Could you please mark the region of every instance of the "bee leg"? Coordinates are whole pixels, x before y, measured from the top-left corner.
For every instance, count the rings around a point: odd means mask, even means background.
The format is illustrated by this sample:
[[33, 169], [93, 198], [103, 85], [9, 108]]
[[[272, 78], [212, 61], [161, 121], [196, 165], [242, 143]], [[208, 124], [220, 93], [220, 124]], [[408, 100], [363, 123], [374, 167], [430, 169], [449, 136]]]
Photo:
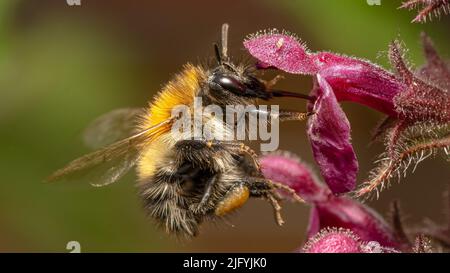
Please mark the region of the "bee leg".
[[281, 215], [281, 208], [280, 201], [283, 199], [274, 191], [274, 187], [271, 181], [264, 178], [254, 177], [250, 177], [252, 178], [248, 178], [247, 182], [250, 189], [251, 196], [262, 197], [268, 201], [269, 201], [272, 206], [274, 210], [274, 214], [275, 220], [280, 227], [285, 223]]
[[[246, 158], [242, 156], [242, 157], [238, 158], [240, 168], [250, 177], [256, 177], [255, 179], [257, 183], [265, 183], [271, 185], [275, 189], [281, 190], [285, 192], [291, 196], [294, 202], [295, 201], [301, 203], [305, 203], [305, 201], [297, 194], [295, 190], [284, 184], [270, 180], [271, 179], [261, 178], [257, 178], [262, 175], [261, 174], [260, 170], [256, 169], [252, 166], [252, 162], [249, 162], [248, 158]], [[257, 195], [259, 191], [257, 188], [255, 194]], [[266, 192], [266, 189], [262, 190]]]
[[205, 190], [203, 194], [202, 198], [199, 203], [194, 204], [190, 205], [190, 209], [191, 209], [196, 213], [204, 213], [209, 208], [208, 205], [209, 199], [211, 195], [212, 190], [217, 180], [217, 177], [215, 174], [206, 181]]
[[281, 215], [281, 205], [279, 204], [279, 200], [272, 194], [268, 194], [265, 196], [272, 205], [274, 209], [274, 216], [276, 221], [279, 226], [281, 226], [285, 223]]
[[270, 89], [271, 88], [280, 80], [284, 79], [285, 77], [283, 75], [279, 74], [280, 75], [277, 75], [272, 79], [268, 81], [262, 80], [262, 82], [266, 87], [266, 88]]
[[312, 112], [301, 112], [295, 111], [281, 110], [279, 111], [279, 115], [278, 117], [280, 121], [302, 121], [313, 114]]
[[240, 154], [246, 154], [250, 156], [256, 169], [259, 171], [260, 169], [259, 157], [257, 153], [251, 148], [243, 143], [229, 142], [222, 142], [222, 146], [223, 145], [230, 148]]
[[256, 169], [259, 171], [260, 169], [259, 157], [257, 153], [252, 149], [248, 146], [243, 143], [240, 143], [239, 146], [239, 151], [243, 153], [245, 153], [250, 156], [253, 161], [254, 164]]
[[244, 155], [239, 154], [235, 156], [235, 158], [238, 162], [238, 165], [241, 170], [248, 176], [246, 177], [257, 177], [261, 176], [261, 171], [257, 169], [256, 168], [253, 160], [251, 160], [247, 157]]
[[292, 111], [280, 109], [278, 113], [275, 113], [270, 110], [266, 110], [256, 109], [251, 112], [256, 113], [260, 116], [268, 116], [274, 119], [278, 119], [280, 121], [302, 121], [306, 119], [310, 116], [314, 114], [313, 112], [306, 112]]
[[301, 203], [305, 203], [305, 202], [295, 191], [295, 190], [284, 184], [276, 182], [269, 180], [269, 182], [273, 187], [284, 191], [290, 194], [294, 200], [295, 201]]

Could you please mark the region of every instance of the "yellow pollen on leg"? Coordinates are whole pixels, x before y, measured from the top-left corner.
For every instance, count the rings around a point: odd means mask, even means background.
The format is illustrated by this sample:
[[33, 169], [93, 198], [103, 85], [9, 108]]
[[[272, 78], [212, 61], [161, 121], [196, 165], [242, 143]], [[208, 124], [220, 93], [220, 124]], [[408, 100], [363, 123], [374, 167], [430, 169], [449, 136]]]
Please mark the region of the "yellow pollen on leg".
[[250, 194], [249, 190], [246, 186], [242, 185], [234, 188], [229, 192], [227, 194], [224, 199], [220, 202], [219, 203], [214, 213], [218, 216], [222, 216], [240, 207], [244, 204], [245, 204], [248, 199]]

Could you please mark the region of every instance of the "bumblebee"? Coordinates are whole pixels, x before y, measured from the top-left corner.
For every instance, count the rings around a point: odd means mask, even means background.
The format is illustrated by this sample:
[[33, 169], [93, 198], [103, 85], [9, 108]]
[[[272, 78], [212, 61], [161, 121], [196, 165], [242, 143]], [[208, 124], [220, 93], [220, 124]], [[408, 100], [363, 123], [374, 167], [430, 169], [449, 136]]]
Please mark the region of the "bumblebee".
[[[279, 225], [283, 224], [279, 202], [281, 198], [277, 191], [281, 189], [290, 192], [298, 201], [302, 200], [291, 189], [264, 178], [260, 172], [256, 153], [241, 141], [223, 141], [200, 139], [188, 139], [170, 133], [175, 120], [170, 110], [177, 105], [192, 105], [195, 97], [201, 97], [204, 102], [216, 104], [224, 108], [228, 105], [253, 105], [259, 100], [269, 100], [275, 97], [294, 97], [308, 99], [306, 95], [270, 89], [272, 84], [257, 79], [251, 67], [232, 63], [227, 53], [228, 24], [223, 24], [221, 46], [214, 44], [217, 63], [210, 69], [189, 64], [185, 65], [181, 73], [163, 87], [146, 109], [123, 109], [115, 110], [96, 119], [86, 130], [85, 139], [92, 147], [102, 147], [95, 151], [76, 159], [50, 176], [49, 181], [78, 177], [86, 174], [90, 175], [89, 179], [94, 186], [104, 186], [117, 181], [135, 166], [137, 170], [137, 187], [146, 211], [166, 232], [179, 236], [192, 237], [198, 234], [200, 225], [203, 221], [222, 217], [240, 207], [251, 197], [259, 197], [268, 200], [273, 207], [276, 221]], [[309, 113], [280, 110], [276, 117], [280, 120], [304, 120]], [[272, 115], [270, 110], [262, 114]]]

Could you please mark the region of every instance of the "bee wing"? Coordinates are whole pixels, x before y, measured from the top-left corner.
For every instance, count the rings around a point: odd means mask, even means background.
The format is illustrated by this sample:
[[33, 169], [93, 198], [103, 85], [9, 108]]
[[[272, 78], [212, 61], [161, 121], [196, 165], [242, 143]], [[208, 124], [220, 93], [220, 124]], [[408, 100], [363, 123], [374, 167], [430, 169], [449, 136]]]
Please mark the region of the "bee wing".
[[[93, 187], [100, 187], [108, 185], [113, 183], [119, 180], [131, 170], [135, 165], [137, 161], [138, 157], [137, 151], [130, 151], [124, 156], [119, 156], [116, 158], [93, 167], [87, 170], [80, 173], [82, 177], [78, 178], [88, 181]], [[77, 177], [76, 175], [72, 175], [73, 178]], [[66, 177], [69, 178], [70, 174]]]
[[132, 136], [116, 142], [108, 146], [83, 156], [74, 160], [62, 168], [56, 171], [47, 178], [47, 181], [53, 181], [65, 179], [89, 179], [91, 184], [95, 186], [104, 186], [115, 182], [125, 175], [136, 163], [139, 156], [139, 151], [144, 145], [150, 141], [157, 135], [168, 129], [169, 124], [172, 122], [172, 118], [150, 127]]
[[89, 148], [96, 149], [103, 147], [130, 136], [136, 133], [135, 129], [141, 113], [143, 113], [143, 108], [122, 108], [120, 109], [113, 110], [97, 118], [89, 124], [83, 133], [83, 138], [84, 142]]

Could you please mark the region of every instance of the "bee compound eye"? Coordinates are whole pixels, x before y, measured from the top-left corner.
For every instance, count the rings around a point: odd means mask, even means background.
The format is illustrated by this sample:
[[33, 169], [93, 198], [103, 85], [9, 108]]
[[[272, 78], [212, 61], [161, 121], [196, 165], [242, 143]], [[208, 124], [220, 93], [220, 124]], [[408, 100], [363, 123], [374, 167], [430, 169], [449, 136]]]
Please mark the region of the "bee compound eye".
[[219, 85], [221, 88], [234, 93], [239, 94], [245, 93], [246, 89], [246, 86], [242, 83], [236, 79], [230, 76], [224, 75], [215, 75], [211, 82], [215, 84], [215, 85]]

